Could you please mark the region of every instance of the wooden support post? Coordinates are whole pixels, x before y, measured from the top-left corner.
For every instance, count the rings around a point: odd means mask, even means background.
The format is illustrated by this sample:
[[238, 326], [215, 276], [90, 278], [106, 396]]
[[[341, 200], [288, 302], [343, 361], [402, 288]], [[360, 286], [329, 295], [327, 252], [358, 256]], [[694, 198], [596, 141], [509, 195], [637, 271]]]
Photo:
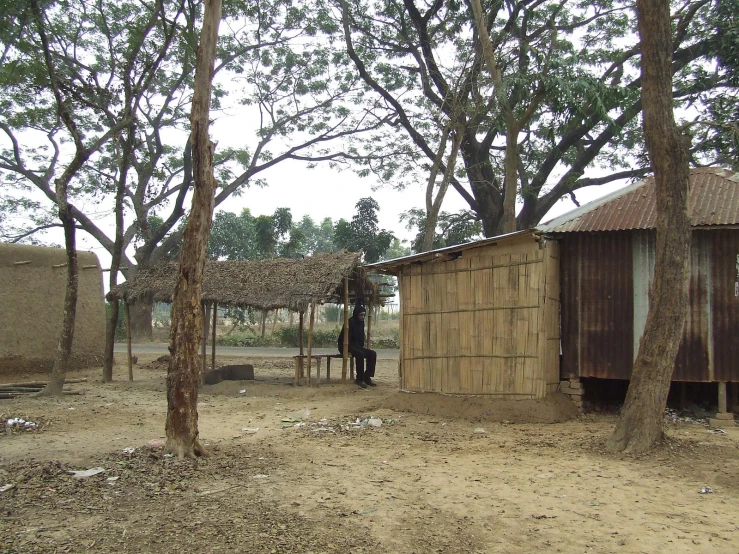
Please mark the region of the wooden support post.
[[346, 384], [347, 370], [349, 350], [348, 348], [349, 342], [349, 280], [348, 276], [344, 276], [344, 330], [342, 354], [343, 355], [342, 364], [342, 384]]
[[371, 348], [371, 332], [373, 316], [372, 315], [373, 308], [370, 302], [367, 307], [367, 328], [366, 337], [367, 349]]
[[307, 363], [307, 382], [310, 387], [311, 384], [311, 370], [313, 334], [314, 327], [315, 311], [315, 302], [312, 302], [310, 310], [309, 327], [308, 340]]
[[217, 309], [218, 305], [216, 301], [213, 304], [212, 329], [212, 345], [211, 343], [212, 351], [212, 358], [211, 369], [215, 370], [216, 366], [216, 335], [217, 313]]
[[127, 331], [127, 345], [128, 367], [128, 371], [129, 381], [133, 381], [132, 356], [131, 332], [130, 315], [130, 311], [128, 303], [126, 299], [125, 304], [126, 327]]
[[399, 326], [398, 336], [399, 338], [399, 348], [400, 350], [398, 364], [398, 369], [399, 389], [403, 390], [403, 365], [402, 363], [405, 350], [404, 348], [403, 335], [404, 318], [403, 311], [402, 295], [403, 293], [401, 286], [403, 273], [401, 269], [401, 273], [397, 276], [398, 298]]
[[205, 375], [207, 368], [207, 323], [205, 323], [209, 321], [209, 310], [206, 310], [204, 302], [201, 306], [202, 308], [201, 323], [203, 332], [201, 342], [201, 376]]
[[303, 358], [304, 354], [304, 325], [305, 313], [303, 309], [299, 313], [299, 352], [300, 356], [299, 365], [299, 377], [301, 380], [304, 376]]
[[727, 391], [726, 382], [718, 382], [718, 413], [727, 413]]

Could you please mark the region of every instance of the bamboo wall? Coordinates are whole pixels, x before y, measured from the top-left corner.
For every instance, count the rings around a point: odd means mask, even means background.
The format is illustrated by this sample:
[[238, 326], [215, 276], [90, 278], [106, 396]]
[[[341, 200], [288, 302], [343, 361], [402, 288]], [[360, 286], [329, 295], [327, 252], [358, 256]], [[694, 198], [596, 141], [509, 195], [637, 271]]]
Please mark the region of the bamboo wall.
[[531, 234], [495, 244], [464, 250], [457, 259], [428, 261], [401, 267], [398, 275], [401, 305], [401, 350], [400, 367], [401, 389], [406, 391], [485, 395], [496, 397], [525, 399], [540, 398], [556, 390], [559, 383], [559, 287], [558, 244], [546, 241], [537, 242]]

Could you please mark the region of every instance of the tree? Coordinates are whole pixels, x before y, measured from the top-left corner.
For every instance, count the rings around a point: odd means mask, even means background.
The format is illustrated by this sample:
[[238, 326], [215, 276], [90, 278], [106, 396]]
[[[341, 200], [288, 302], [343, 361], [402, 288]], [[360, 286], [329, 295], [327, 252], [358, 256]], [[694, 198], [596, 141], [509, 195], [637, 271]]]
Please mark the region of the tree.
[[[441, 212], [438, 217], [433, 237], [432, 249], [437, 249], [469, 242], [483, 238], [482, 227], [480, 221], [475, 219], [475, 214], [467, 209], [456, 213]], [[410, 230], [417, 229], [417, 234], [411, 245], [411, 249], [415, 254], [428, 250], [424, 248], [423, 241], [426, 234], [426, 216], [423, 210], [415, 208], [401, 214], [401, 220], [406, 222], [406, 228]]]
[[646, 324], [635, 361], [627, 396], [616, 427], [608, 442], [609, 449], [638, 453], [650, 450], [663, 436], [664, 415], [671, 379], [687, 313], [691, 234], [691, 227], [688, 209], [689, 187], [689, 141], [680, 131], [675, 123], [673, 109], [671, 56], [672, 36], [669, 0], [638, 0], [636, 5], [641, 41], [641, 78], [644, 133], [655, 180], [657, 214], [655, 271], [650, 293], [650, 304]]
[[[363, 0], [339, 0], [347, 51], [362, 79], [387, 105], [398, 133], [388, 135], [397, 149], [403, 142], [412, 156], [395, 160], [394, 174], [412, 181], [432, 166], [446, 127], [464, 128], [460, 159], [449, 185], [467, 202], [488, 237], [504, 232], [504, 210], [517, 195], [522, 204], [516, 228], [535, 226], [558, 200], [582, 188], [645, 175], [649, 171], [639, 119], [641, 104], [638, 65], [639, 44], [629, 2], [500, 1], [488, 0], [481, 5], [491, 42], [493, 75], [484, 70], [485, 60], [469, 3], [441, 0], [421, 4], [412, 0], [370, 3]], [[721, 67], [709, 73], [713, 58], [726, 49], [714, 31], [720, 23], [717, 4], [708, 0], [690, 0], [681, 4], [674, 14], [675, 34], [672, 46], [673, 96], [678, 106], [689, 106], [705, 120], [727, 97], [734, 98], [738, 89], [731, 70]], [[720, 158], [716, 150], [726, 153], [724, 145], [713, 139], [713, 149], [695, 146], [695, 164], [709, 164]], [[591, 167], [609, 171], [603, 177], [586, 177]], [[727, 137], [728, 130], [713, 126], [713, 135]], [[373, 137], [374, 147], [381, 150], [385, 137]], [[720, 118], [729, 117], [726, 109], [716, 115]], [[419, 153], [427, 164], [418, 164]]]
[[[54, 140], [57, 133], [66, 132], [73, 154], [61, 173], [52, 180], [54, 174], [38, 175], [25, 166], [20, 167], [27, 177], [35, 178], [45, 186], [49, 193], [55, 196], [59, 219], [65, 238], [67, 277], [62, 324], [56, 355], [49, 381], [41, 395], [61, 395], [71, 354], [73, 342], [79, 279], [76, 249], [76, 221], [69, 202], [70, 184], [86, 165], [91, 157], [95, 155], [131, 121], [130, 113], [124, 113], [120, 119], [106, 121], [107, 125], [99, 125], [94, 131], [90, 130], [86, 133], [81, 124], [86, 114], [78, 108], [75, 93], [68, 88], [64, 78], [64, 71], [59, 69], [49, 37], [56, 32], [54, 24], [48, 17], [46, 6], [33, 0], [12, 14], [9, 24], [4, 25], [0, 37], [5, 45], [4, 62], [10, 56], [8, 52], [19, 53], [12, 61], [14, 66], [10, 71], [4, 69], [2, 76], [11, 90], [16, 91], [23, 88], [24, 81], [45, 92], [39, 94], [42, 107], [36, 115], [36, 119], [45, 121], [51, 125], [50, 139], [57, 148], [58, 153], [59, 143]], [[25, 54], [30, 42], [38, 44], [42, 60], [28, 58]], [[93, 105], [91, 112], [98, 116], [105, 115], [98, 105]], [[19, 151], [18, 144], [14, 140], [12, 150], [17, 162]], [[8, 124], [0, 120], [0, 128], [7, 133]], [[26, 73], [13, 73], [24, 68]]]
[[[185, 205], [192, 178], [192, 159], [188, 148], [187, 109], [192, 93], [192, 76], [202, 3], [169, 0], [145, 1], [81, 0], [52, 11], [56, 59], [74, 86], [70, 88], [84, 104], [86, 95], [113, 108], [124, 104], [124, 81], [128, 77], [142, 97], [133, 114], [136, 121], [134, 147], [129, 154], [130, 173], [124, 184], [125, 227], [121, 247], [121, 268], [128, 279], [139, 269], [165, 259], [183, 238]], [[390, 116], [376, 114], [380, 101], [365, 98], [362, 83], [344, 70], [348, 62], [330, 38], [338, 29], [320, 0], [303, 1], [299, 6], [288, 0], [237, 0], [229, 3], [215, 71], [222, 83], [214, 85], [214, 108], [229, 113], [235, 127], [241, 122], [229, 112], [238, 107], [246, 120], [243, 146], [219, 149], [214, 158], [218, 181], [216, 207], [253, 184], [265, 184], [260, 176], [266, 170], [287, 160], [341, 164], [357, 159], [392, 158], [393, 150], [363, 157], [351, 143], [351, 136], [382, 127]], [[11, 91], [5, 78], [0, 79], [0, 119], [4, 149], [0, 151], [0, 169], [7, 184], [0, 192], [0, 232], [7, 240], [23, 240], [54, 224], [47, 215], [56, 205], [56, 195], [37, 177], [56, 174], [59, 159], [68, 154], [64, 148], [57, 150], [49, 137], [54, 123], [39, 117], [43, 104], [34, 84], [21, 78]], [[112, 254], [117, 245], [94, 214], [102, 207], [112, 206], [123, 148], [114, 145], [92, 161], [69, 193], [69, 207], [79, 226]], [[164, 23], [148, 35], [140, 33], [142, 58], [129, 68], [124, 62], [127, 45], [118, 35], [159, 11], [159, 20], [176, 28], [172, 42], [164, 49]], [[134, 332], [143, 325], [143, 336], [150, 335], [150, 307], [139, 302], [140, 309], [131, 313]], [[3, 45], [5, 75], [22, 68], [17, 62], [21, 55]], [[29, 39], [22, 56], [38, 64], [38, 45]], [[160, 50], [163, 56], [151, 81], [144, 78]], [[91, 117], [80, 121], [85, 129], [93, 129], [106, 118]], [[33, 198], [33, 187], [45, 193], [46, 202]], [[12, 214], [23, 214], [26, 225], [16, 225]], [[155, 229], [149, 224], [154, 215], [161, 222]], [[51, 148], [36, 146], [46, 140]]]
[[203, 318], [201, 298], [201, 289], [213, 212], [216, 183], [213, 168], [215, 146], [210, 140], [208, 131], [212, 84], [221, 11], [221, 0], [204, 0], [205, 12], [197, 58], [191, 116], [194, 187], [192, 206], [184, 234], [177, 282], [173, 298], [170, 343], [170, 357], [167, 379], [166, 451], [175, 454], [180, 458], [206, 454], [199, 442], [197, 403], [200, 367], [198, 352], [203, 330]]
[[340, 218], [334, 229], [334, 243], [337, 247], [356, 252], [363, 252], [364, 263], [373, 263], [378, 261], [390, 247], [395, 237], [388, 231], [379, 229], [377, 213], [379, 209], [379, 205], [372, 197], [360, 199], [356, 205], [356, 212], [350, 223]]

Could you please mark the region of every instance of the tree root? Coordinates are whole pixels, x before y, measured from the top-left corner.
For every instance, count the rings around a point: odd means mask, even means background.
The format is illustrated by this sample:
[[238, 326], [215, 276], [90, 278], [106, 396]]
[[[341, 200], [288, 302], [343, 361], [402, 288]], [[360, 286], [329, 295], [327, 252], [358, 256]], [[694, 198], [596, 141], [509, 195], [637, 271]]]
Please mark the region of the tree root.
[[168, 438], [165, 446], [164, 453], [175, 455], [180, 460], [199, 457], [208, 457], [211, 455], [200, 443], [197, 439], [194, 442], [184, 441], [172, 437]]

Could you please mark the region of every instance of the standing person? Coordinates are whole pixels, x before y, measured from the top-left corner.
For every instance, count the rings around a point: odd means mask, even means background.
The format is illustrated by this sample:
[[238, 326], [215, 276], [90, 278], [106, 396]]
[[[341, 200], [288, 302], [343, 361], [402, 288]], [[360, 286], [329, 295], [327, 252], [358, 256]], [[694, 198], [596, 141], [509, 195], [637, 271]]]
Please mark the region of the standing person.
[[[367, 388], [367, 386], [377, 386], [372, 380], [375, 374], [376, 360], [376, 351], [364, 347], [365, 336], [364, 327], [364, 322], [366, 311], [359, 301], [354, 308], [352, 317], [349, 320], [349, 343], [348, 348], [350, 353], [354, 356], [356, 363], [356, 376], [355, 383], [362, 388]], [[344, 330], [343, 326], [337, 341], [339, 352], [343, 354], [344, 336]], [[367, 363], [367, 367], [365, 369], [365, 359]]]

